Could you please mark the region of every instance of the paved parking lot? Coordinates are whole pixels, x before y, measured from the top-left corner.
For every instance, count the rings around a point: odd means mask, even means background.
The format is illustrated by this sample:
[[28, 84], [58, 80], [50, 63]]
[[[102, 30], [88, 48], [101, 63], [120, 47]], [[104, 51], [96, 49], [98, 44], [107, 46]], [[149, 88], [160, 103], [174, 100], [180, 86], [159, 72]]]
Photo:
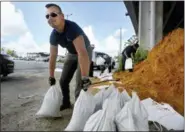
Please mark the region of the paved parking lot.
[[[48, 79], [49, 75], [48, 66], [48, 62], [44, 62], [26, 61], [15, 60], [15, 71], [11, 74], [1, 80], [1, 131], [26, 131], [30, 130], [35, 131], [59, 131], [63, 130], [68, 124], [71, 118], [72, 110], [66, 110], [61, 112], [63, 118], [53, 119], [46, 119], [36, 118], [35, 114], [36, 114], [40, 107], [45, 94], [49, 88]], [[75, 78], [73, 78], [70, 85], [71, 102], [74, 103], [74, 94]], [[55, 76], [57, 81], [59, 80], [61, 73], [60, 69], [64, 65], [61, 63], [57, 63], [56, 68], [59, 69], [55, 71]], [[99, 71], [95, 71], [95, 76], [99, 75]], [[59, 87], [58, 81], [57, 82], [57, 86]]]
[[[67, 125], [68, 124], [71, 117], [72, 111], [73, 110], [66, 110], [62, 112], [62, 118], [56, 119], [37, 119], [35, 115], [36, 113], [39, 109], [41, 105], [44, 95], [49, 88], [48, 81], [48, 63], [41, 62], [15, 61], [15, 72], [7, 77], [2, 79], [1, 82], [1, 130], [12, 131], [25, 131], [29, 130], [36, 131], [60, 131], [64, 129]], [[71, 95], [73, 95], [74, 91], [74, 78], [71, 83]], [[61, 73], [60, 72], [56, 72], [56, 78], [58, 81]], [[63, 66], [61, 64], [57, 64], [58, 68]], [[74, 102], [74, 98], [71, 98], [71, 101]], [[24, 98], [27, 97], [30, 96], [30, 98]]]

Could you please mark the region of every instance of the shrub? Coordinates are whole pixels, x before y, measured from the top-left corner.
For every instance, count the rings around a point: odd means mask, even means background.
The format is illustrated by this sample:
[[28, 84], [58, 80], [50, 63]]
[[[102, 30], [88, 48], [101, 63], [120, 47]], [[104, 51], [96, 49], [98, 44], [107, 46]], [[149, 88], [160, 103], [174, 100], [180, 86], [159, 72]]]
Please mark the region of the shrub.
[[135, 64], [136, 64], [146, 59], [148, 54], [148, 50], [142, 49], [144, 48], [139, 47], [135, 54], [134, 59], [133, 57], [134, 63]]

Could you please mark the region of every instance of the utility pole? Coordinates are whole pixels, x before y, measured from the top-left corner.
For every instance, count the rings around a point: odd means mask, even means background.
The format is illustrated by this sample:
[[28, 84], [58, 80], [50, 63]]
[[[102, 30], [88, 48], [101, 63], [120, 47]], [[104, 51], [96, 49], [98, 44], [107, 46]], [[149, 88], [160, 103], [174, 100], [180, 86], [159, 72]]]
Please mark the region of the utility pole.
[[120, 28], [120, 43], [119, 50], [119, 54], [118, 57], [121, 53], [122, 49], [122, 28]]
[[122, 46], [122, 28], [120, 28], [120, 42], [118, 54], [118, 57], [119, 69], [122, 69], [122, 58], [121, 60], [122, 56], [121, 58]]
[[66, 14], [66, 18], [68, 21], [68, 17], [72, 15], [72, 13], [70, 14]]

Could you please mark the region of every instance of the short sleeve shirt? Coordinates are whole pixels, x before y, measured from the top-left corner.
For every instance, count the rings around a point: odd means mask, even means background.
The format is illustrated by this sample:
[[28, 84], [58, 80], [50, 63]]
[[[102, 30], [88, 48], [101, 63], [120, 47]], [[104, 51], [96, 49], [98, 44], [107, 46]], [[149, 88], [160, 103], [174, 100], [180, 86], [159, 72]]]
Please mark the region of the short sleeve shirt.
[[129, 57], [131, 57], [131, 54], [136, 52], [136, 50], [137, 49], [133, 48], [133, 46], [127, 46], [122, 53], [123, 55], [125, 51], [127, 53], [125, 54]]
[[65, 23], [64, 32], [61, 33], [57, 32], [54, 28], [52, 32], [51, 31], [50, 40], [50, 44], [56, 46], [58, 46], [58, 44], [64, 48], [66, 48], [67, 49], [69, 53], [73, 54], [77, 54], [75, 47], [73, 43], [73, 39], [74, 40], [80, 35], [82, 35], [84, 38], [86, 49], [89, 45], [90, 47], [90, 42], [88, 38], [82, 29], [74, 22], [67, 20], [65, 20]]

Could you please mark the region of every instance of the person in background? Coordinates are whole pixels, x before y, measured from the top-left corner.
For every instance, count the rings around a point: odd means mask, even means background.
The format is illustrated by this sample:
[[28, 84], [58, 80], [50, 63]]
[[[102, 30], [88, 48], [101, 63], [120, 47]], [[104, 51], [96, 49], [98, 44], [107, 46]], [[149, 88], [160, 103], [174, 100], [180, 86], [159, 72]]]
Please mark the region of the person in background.
[[[131, 58], [132, 55], [135, 56], [135, 54], [139, 46], [138, 42], [138, 40], [135, 44], [127, 46], [122, 52], [122, 71], [125, 71], [125, 63], [126, 59]], [[134, 71], [132, 70], [134, 69], [129, 69], [130, 72]]]
[[94, 49], [95, 48], [94, 44], [91, 45], [92, 49], [92, 59], [90, 67], [90, 71], [89, 76], [92, 77], [93, 77], [94, 68], [94, 64], [96, 60]]
[[88, 38], [82, 29], [78, 25], [78, 24], [72, 21], [68, 20], [65, 19], [63, 13], [61, 9], [58, 5], [52, 3], [45, 5], [46, 9], [46, 18], [48, 22], [48, 23], [53, 29], [50, 36], [50, 49], [49, 70], [49, 82], [50, 86], [55, 85], [56, 82], [54, 72], [56, 64], [56, 60], [58, 53], [58, 45], [59, 45], [68, 50], [61, 75], [59, 82], [62, 90], [63, 98], [63, 102], [61, 105], [60, 109], [61, 111], [68, 108], [72, 108], [71, 105], [72, 107], [70, 100], [70, 93], [69, 84], [76, 70], [76, 82], [75, 95], [75, 99], [76, 101], [80, 93], [81, 89], [87, 89], [91, 82], [89, 78], [89, 72], [92, 53], [92, 48], [91, 50], [90, 42]]
[[108, 67], [108, 72], [111, 73], [112, 69], [111, 61], [111, 57], [110, 57], [107, 55], [103, 55], [103, 57], [105, 60], [104, 65], [100, 66], [101, 73], [100, 74], [100, 75], [103, 74], [103, 73]]

